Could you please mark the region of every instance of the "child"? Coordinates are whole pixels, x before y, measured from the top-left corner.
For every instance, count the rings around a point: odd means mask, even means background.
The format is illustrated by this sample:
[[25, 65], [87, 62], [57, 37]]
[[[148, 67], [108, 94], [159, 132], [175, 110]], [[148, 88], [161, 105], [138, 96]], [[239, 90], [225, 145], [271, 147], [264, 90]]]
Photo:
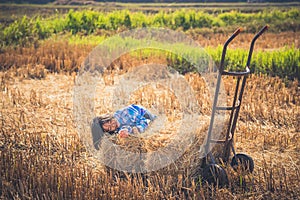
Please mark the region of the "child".
[[[118, 134], [122, 138], [128, 137], [129, 134], [134, 134], [143, 133], [149, 125], [151, 121], [152, 121], [157, 117], [151, 113], [143, 107], [139, 105], [132, 104], [117, 111], [113, 114], [107, 114], [102, 116], [96, 117], [93, 121], [92, 133], [93, 137], [94, 144], [98, 145], [103, 134], [104, 131], [110, 134]], [[95, 147], [97, 150], [96, 146]]]

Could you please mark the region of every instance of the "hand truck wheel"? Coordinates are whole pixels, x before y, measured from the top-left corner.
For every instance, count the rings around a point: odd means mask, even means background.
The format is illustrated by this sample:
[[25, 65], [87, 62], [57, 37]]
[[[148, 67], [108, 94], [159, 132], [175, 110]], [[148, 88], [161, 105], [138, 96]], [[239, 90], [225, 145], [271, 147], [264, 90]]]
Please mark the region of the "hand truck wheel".
[[249, 156], [245, 154], [241, 153], [240, 153], [238, 154], [237, 154], [232, 158], [231, 165], [235, 171], [237, 171], [239, 167], [244, 172], [252, 173], [254, 169], [254, 163], [253, 159]]
[[204, 180], [205, 181], [209, 184], [217, 185], [221, 187], [222, 187], [228, 184], [228, 177], [226, 172], [222, 167], [217, 164], [210, 164], [204, 168], [202, 176]]

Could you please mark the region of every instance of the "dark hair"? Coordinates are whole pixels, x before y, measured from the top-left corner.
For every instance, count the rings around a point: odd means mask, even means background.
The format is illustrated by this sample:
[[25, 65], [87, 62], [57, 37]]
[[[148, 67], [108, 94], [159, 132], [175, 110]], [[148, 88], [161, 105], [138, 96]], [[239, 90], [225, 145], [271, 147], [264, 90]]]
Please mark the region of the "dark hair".
[[99, 123], [101, 126], [102, 128], [102, 125], [106, 122], [111, 120], [112, 118], [113, 120], [113, 115], [109, 114], [104, 114], [106, 115], [102, 115], [98, 117]]
[[[98, 117], [99, 124], [103, 131], [105, 132], [105, 131], [102, 125], [107, 122], [113, 119], [114, 118], [112, 114], [105, 114]], [[111, 135], [116, 133], [116, 130], [112, 131], [108, 131], [109, 135], [110, 133]]]

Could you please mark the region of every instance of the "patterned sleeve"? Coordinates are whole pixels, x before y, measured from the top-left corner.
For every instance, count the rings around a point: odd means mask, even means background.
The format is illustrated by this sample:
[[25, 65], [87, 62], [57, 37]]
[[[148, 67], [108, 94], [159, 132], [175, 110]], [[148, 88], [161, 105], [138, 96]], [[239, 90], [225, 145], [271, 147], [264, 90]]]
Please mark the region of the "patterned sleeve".
[[136, 126], [138, 129], [140, 133], [146, 132], [145, 131], [148, 126], [148, 121], [144, 116], [147, 111], [145, 108], [139, 105], [132, 104], [131, 106], [137, 111], [139, 111], [135, 113], [138, 113], [138, 116], [136, 116], [137, 120], [136, 122]]
[[146, 118], [145, 117], [141, 117], [139, 121], [136, 123], [136, 127], [137, 127], [140, 133], [146, 132], [145, 131], [145, 130], [148, 126], [148, 122]]

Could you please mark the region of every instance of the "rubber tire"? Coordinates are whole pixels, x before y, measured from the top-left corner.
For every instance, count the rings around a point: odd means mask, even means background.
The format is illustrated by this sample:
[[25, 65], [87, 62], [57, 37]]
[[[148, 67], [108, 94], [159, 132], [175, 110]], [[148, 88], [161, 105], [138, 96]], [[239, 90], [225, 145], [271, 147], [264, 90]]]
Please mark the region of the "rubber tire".
[[217, 185], [220, 187], [224, 187], [222, 186], [228, 185], [228, 177], [226, 172], [222, 167], [217, 164], [209, 164], [203, 170], [203, 172], [202, 176], [204, 180], [205, 181], [209, 184]]
[[237, 154], [232, 158], [231, 165], [235, 171], [236, 169], [237, 171], [239, 164], [242, 164], [242, 168], [243, 172], [248, 172], [252, 173], [254, 169], [254, 162], [252, 158], [246, 154], [240, 153], [238, 154]]

